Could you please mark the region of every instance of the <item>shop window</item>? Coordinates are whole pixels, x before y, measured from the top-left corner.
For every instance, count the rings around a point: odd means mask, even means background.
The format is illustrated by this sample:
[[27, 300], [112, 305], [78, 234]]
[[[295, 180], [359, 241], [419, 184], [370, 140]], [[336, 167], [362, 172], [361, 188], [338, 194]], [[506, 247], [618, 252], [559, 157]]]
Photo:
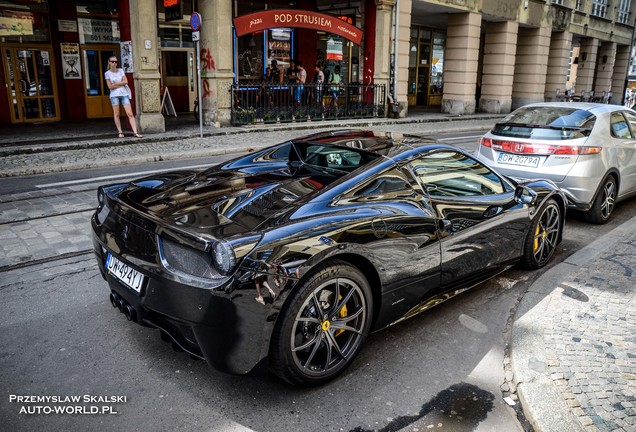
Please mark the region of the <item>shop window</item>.
[[278, 69], [279, 68], [287, 69], [289, 67], [292, 54], [292, 29], [277, 28], [268, 30], [267, 47], [268, 50], [266, 62], [267, 65], [271, 64], [271, 60], [276, 60]]
[[50, 43], [50, 31], [48, 14], [27, 10], [18, 10], [0, 9], [0, 27], [6, 29], [2, 36], [3, 40], [7, 42], [33, 42]]
[[[323, 65], [323, 71], [325, 75], [325, 81], [329, 81], [329, 77], [334, 71], [336, 66], [340, 66], [340, 74], [343, 83], [358, 83], [360, 80], [359, 65], [360, 51], [359, 46], [337, 35], [318, 32], [317, 45], [317, 62]], [[310, 67], [313, 72], [313, 66]]]
[[418, 27], [413, 27], [411, 31], [409, 45], [408, 97], [408, 105], [431, 105], [435, 106], [441, 104], [443, 89], [443, 71], [446, 35], [444, 33]]
[[263, 63], [265, 62], [263, 49], [264, 45], [264, 32], [260, 32], [240, 37], [237, 39], [237, 50], [238, 54], [237, 59], [238, 73], [239, 81], [258, 81], [262, 80], [264, 73]]
[[166, 24], [160, 24], [158, 33], [161, 41], [161, 46], [165, 48], [168, 47], [187, 48], [195, 46], [192, 40], [192, 32], [189, 25], [178, 24], [174, 25]]
[[431, 66], [431, 75], [429, 93], [429, 99], [442, 94], [443, 84], [443, 70], [445, 46], [445, 33], [434, 33], [432, 49]]

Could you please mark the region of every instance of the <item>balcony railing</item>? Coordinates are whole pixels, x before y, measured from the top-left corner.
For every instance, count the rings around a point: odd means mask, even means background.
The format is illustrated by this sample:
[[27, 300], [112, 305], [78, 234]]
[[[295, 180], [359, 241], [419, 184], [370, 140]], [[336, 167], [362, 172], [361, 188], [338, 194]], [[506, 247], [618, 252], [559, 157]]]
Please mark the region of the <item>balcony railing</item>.
[[231, 110], [231, 125], [241, 125], [261, 123], [277, 123], [381, 117], [385, 116], [386, 94], [385, 85], [363, 84], [344, 84], [336, 85], [324, 84], [320, 85], [316, 84], [246, 84], [240, 83], [231, 85], [231, 97], [233, 102]]

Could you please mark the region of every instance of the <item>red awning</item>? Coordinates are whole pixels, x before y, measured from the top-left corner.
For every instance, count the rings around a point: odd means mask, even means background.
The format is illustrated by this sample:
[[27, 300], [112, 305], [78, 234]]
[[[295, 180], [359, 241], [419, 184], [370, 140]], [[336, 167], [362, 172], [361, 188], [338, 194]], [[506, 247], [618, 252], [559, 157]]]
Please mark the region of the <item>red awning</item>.
[[305, 28], [319, 30], [338, 35], [359, 45], [361, 42], [363, 33], [362, 30], [336, 17], [316, 12], [299, 10], [274, 9], [254, 13], [237, 17], [233, 20], [237, 36], [242, 36], [248, 34], [262, 31], [271, 28]]

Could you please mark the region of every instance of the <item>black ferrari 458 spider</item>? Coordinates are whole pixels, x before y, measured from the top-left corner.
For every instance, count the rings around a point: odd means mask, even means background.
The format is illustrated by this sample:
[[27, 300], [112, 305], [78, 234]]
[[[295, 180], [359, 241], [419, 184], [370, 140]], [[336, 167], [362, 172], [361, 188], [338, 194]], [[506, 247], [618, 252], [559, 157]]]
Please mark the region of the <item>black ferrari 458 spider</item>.
[[294, 384], [319, 385], [337, 376], [356, 358], [369, 332], [394, 324], [453, 296], [501, 272], [518, 262], [530, 269], [542, 268], [550, 259], [562, 237], [566, 204], [564, 194], [550, 181], [535, 180], [520, 184], [501, 176], [458, 148], [415, 137], [358, 130], [348, 130], [315, 134], [276, 145], [202, 171], [185, 170], [146, 177], [127, 183], [99, 187], [98, 207], [92, 219], [94, 249], [101, 273], [110, 285], [110, 301], [132, 321], [159, 329], [163, 338], [222, 371], [245, 374], [262, 362], [281, 378]]

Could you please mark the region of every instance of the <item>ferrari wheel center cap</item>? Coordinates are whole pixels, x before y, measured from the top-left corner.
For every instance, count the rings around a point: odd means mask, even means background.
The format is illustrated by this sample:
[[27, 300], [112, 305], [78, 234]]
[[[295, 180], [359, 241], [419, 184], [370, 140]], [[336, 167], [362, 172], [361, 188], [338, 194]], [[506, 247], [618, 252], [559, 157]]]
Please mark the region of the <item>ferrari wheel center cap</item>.
[[330, 327], [330, 321], [326, 320], [322, 322], [321, 326], [323, 331], [327, 331]]

